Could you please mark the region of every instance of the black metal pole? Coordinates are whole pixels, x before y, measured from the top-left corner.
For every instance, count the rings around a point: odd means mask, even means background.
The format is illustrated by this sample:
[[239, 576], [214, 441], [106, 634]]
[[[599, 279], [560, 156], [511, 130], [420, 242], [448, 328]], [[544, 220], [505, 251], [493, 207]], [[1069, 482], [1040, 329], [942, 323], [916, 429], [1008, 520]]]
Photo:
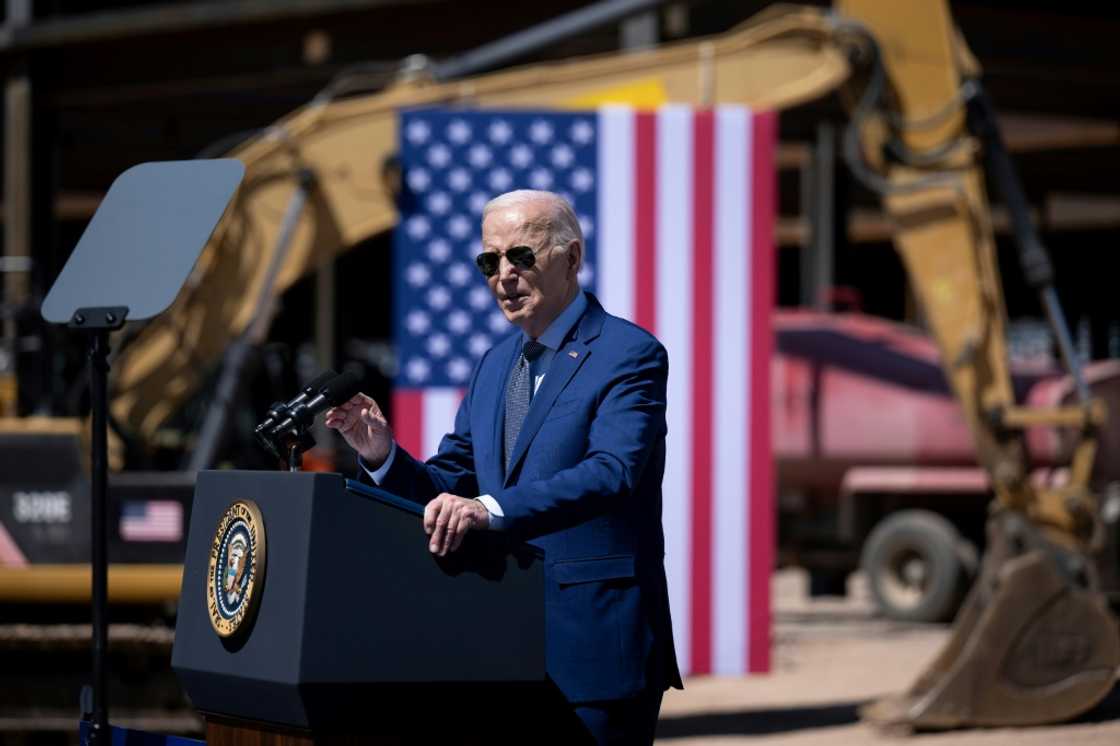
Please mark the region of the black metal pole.
[[107, 622], [107, 573], [108, 569], [107, 546], [107, 385], [109, 342], [109, 329], [98, 329], [90, 331], [90, 347], [89, 351], [92, 419], [91, 444], [91, 482], [92, 504], [91, 519], [92, 541], [92, 639], [93, 665], [93, 717], [90, 744], [97, 746], [110, 743], [107, 700], [108, 661]]

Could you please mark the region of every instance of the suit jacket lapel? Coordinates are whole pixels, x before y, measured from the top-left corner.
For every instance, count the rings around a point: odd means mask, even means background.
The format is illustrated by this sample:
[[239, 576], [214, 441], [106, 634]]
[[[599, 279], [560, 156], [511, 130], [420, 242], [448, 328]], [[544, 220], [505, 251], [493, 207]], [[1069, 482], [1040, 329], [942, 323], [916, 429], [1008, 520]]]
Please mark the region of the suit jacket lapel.
[[506, 476], [505, 482], [508, 486], [509, 476], [515, 472], [519, 461], [523, 458], [529, 446], [560, 393], [566, 388], [592, 351], [587, 343], [597, 336], [602, 325], [604, 311], [592, 294], [588, 294], [589, 306], [578, 324], [575, 338], [563, 345], [556, 353], [540, 387], [534, 396], [518, 437]]

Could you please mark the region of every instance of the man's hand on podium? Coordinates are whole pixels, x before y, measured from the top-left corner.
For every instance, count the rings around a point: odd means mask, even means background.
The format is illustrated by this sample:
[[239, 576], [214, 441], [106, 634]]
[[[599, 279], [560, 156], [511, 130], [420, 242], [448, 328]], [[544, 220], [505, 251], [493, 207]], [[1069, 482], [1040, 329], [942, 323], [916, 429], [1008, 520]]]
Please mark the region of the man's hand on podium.
[[442, 493], [426, 505], [424, 515], [424, 530], [430, 537], [429, 549], [432, 553], [442, 557], [451, 551], [457, 550], [467, 532], [473, 529], [486, 529], [489, 525], [489, 512], [481, 502], [475, 499]]
[[390, 452], [393, 441], [392, 430], [374, 399], [362, 393], [358, 393], [348, 401], [326, 412], [324, 423], [327, 427], [338, 430], [346, 441], [364, 460], [369, 467], [376, 470], [384, 463]]

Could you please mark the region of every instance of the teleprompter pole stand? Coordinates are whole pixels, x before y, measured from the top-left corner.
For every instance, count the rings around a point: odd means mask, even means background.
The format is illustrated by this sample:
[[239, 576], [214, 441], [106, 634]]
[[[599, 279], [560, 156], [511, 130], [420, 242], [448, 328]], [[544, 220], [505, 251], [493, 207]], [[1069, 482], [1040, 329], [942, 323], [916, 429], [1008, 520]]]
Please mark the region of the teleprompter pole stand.
[[107, 384], [109, 345], [109, 334], [123, 325], [129, 309], [124, 306], [97, 308], [80, 308], [74, 313], [68, 327], [86, 333], [88, 341], [92, 427], [91, 432], [91, 485], [92, 507], [91, 515], [92, 579], [92, 651], [93, 662], [92, 719], [89, 743], [93, 746], [101, 746], [111, 742], [107, 706], [108, 654], [107, 583], [108, 576], [107, 477], [107, 433], [108, 421]]

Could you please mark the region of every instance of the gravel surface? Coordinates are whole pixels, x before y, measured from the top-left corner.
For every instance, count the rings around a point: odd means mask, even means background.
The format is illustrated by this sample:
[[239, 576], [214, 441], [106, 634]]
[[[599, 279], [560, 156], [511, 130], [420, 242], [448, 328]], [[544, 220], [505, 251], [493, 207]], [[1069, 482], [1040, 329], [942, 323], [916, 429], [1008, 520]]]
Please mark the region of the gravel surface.
[[746, 678], [689, 678], [684, 691], [669, 690], [663, 703], [657, 743], [669, 746], [707, 746], [766, 743], [795, 745], [898, 744], [969, 746], [1079, 744], [1120, 745], [1120, 687], [1092, 711], [1072, 724], [1032, 728], [967, 730], [913, 736], [880, 732], [858, 720], [858, 706], [878, 696], [905, 690], [929, 659], [933, 659], [948, 635], [948, 627], [897, 623], [876, 618], [860, 578], [852, 578], [847, 599], [808, 599], [806, 574], [795, 569], [776, 572], [773, 582], [775, 617], [772, 674]]

